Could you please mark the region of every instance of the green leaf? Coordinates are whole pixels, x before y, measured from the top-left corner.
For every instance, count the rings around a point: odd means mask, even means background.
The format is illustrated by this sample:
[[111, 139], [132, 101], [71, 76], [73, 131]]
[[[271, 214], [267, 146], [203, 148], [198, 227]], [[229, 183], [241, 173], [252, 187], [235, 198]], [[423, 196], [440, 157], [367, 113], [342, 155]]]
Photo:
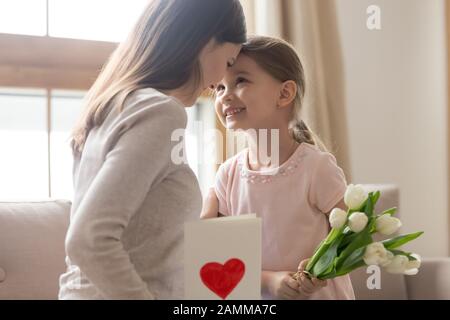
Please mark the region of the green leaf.
[[395, 255], [402, 255], [406, 256], [409, 260], [410, 261], [418, 260], [416, 258], [412, 256], [413, 253], [411, 252], [407, 252], [402, 250], [388, 249], [391, 252]]
[[332, 229], [327, 236], [316, 249], [313, 255], [310, 259], [305, 269], [307, 271], [311, 273], [313, 268], [317, 262], [322, 256], [329, 248], [331, 244], [336, 238], [337, 237], [342, 234], [343, 227], [339, 229]]
[[316, 277], [321, 277], [325, 275], [335, 273], [336, 269], [335, 271], [335, 263], [336, 257], [335, 257], [332, 262], [331, 262], [326, 270]]
[[373, 216], [374, 205], [373, 198], [373, 197], [372, 193], [369, 193], [369, 194], [365, 208], [365, 210], [364, 211], [369, 218]]
[[369, 192], [368, 196], [364, 204], [360, 209], [359, 211], [365, 212], [368, 217], [374, 216], [373, 215], [373, 213], [375, 205], [380, 197], [381, 194], [380, 191], [375, 191], [377, 192]]
[[317, 262], [312, 269], [312, 274], [317, 277], [324, 273], [331, 272], [334, 267], [334, 260], [337, 256], [337, 249], [342, 238], [342, 234], [340, 237], [336, 238], [334, 242], [333, 242], [325, 253], [319, 258]]
[[333, 272], [326, 273], [318, 277], [318, 279], [322, 280], [335, 278], [337, 275], [336, 270], [331, 271]]
[[397, 210], [397, 208], [396, 207], [392, 207], [392, 208], [386, 210], [381, 213], [380, 216], [384, 214], [390, 214], [391, 216], [395, 214]]
[[412, 256], [412, 253], [408, 253], [407, 256], [409, 260], [410, 261], [414, 261], [418, 260], [418, 259]]
[[362, 260], [363, 260], [364, 255], [367, 245], [356, 250], [349, 256], [345, 260], [342, 264], [342, 266], [336, 271], [338, 272], [341, 270], [345, 269], [349, 269], [348, 268]]
[[348, 232], [350, 233], [345, 234], [344, 238], [342, 240], [338, 249], [338, 253], [342, 252], [348, 244], [354, 241], [354, 240], [358, 235], [358, 233], [354, 233], [353, 231]]
[[382, 241], [383, 244], [386, 249], [394, 249], [399, 247], [417, 238], [423, 234], [425, 232], [415, 232], [417, 233], [405, 234], [407, 235], [402, 235], [389, 239]]
[[374, 207], [380, 197], [381, 194], [380, 191], [376, 191], [373, 196], [372, 201], [374, 205]]
[[388, 249], [388, 251], [389, 251], [395, 255], [406, 255], [406, 252], [405, 252], [401, 250], [392, 249]]
[[305, 267], [305, 271], [311, 272], [311, 270], [314, 265], [317, 261], [329, 247], [329, 244], [326, 244], [325, 241], [327, 239], [323, 239], [315, 250], [313, 255], [309, 260], [307, 266]]
[[343, 264], [346, 259], [355, 251], [360, 248], [364, 247], [373, 242], [372, 238], [370, 234], [370, 227], [371, 229], [373, 222], [373, 218], [371, 222], [369, 219], [369, 222], [365, 229], [359, 233], [357, 233], [357, 235], [347, 246], [340, 254], [336, 263], [336, 269], [339, 270]]
[[[339, 270], [339, 271], [335, 273], [334, 277], [337, 277], [345, 275], [353, 271], [358, 268], [365, 266], [367, 266], [366, 265], [362, 258], [358, 261], [348, 267], [349, 268], [343, 269], [343, 268]], [[328, 277], [327, 279], [329, 279]]]

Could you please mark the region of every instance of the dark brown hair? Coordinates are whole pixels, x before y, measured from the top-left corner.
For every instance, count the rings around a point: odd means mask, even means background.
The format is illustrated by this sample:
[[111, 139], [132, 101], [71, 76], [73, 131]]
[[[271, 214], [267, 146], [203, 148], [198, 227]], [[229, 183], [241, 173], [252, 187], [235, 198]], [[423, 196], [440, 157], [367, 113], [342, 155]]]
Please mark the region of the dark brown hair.
[[238, 0], [151, 0], [125, 41], [121, 43], [111, 56], [86, 96], [86, 102], [84, 111], [79, 121], [72, 132], [71, 145], [74, 155], [82, 152], [87, 136], [92, 128], [101, 125], [111, 108], [113, 99], [120, 112], [123, 108], [123, 104], [128, 95], [138, 89], [149, 87], [162, 90], [169, 90], [179, 88], [191, 81], [195, 90], [201, 81], [202, 74], [198, 59], [200, 51], [213, 38], [219, 45], [227, 42], [241, 44], [246, 41], [246, 25], [242, 7]]

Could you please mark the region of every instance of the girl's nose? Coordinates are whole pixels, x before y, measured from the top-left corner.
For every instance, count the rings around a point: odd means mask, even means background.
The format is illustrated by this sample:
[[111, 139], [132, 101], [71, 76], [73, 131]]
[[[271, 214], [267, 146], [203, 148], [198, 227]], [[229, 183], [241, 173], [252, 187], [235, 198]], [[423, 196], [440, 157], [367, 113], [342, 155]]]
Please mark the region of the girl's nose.
[[221, 99], [223, 103], [231, 102], [234, 98], [234, 95], [232, 91], [227, 88], [225, 88], [223, 93]]

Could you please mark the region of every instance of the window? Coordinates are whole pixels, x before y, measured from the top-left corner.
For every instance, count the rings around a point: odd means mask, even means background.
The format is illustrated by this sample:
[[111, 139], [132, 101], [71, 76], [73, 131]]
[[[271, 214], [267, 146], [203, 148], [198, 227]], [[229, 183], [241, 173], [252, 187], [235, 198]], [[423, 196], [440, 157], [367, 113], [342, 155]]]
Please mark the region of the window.
[[[69, 143], [70, 133], [79, 117], [83, 107], [84, 91], [78, 91], [44, 90], [0, 88], [0, 199], [33, 199], [52, 198], [73, 199], [73, 190], [72, 169], [73, 165], [72, 154]], [[193, 108], [187, 108], [188, 122], [186, 133], [186, 150], [188, 163], [198, 178], [202, 193], [213, 184], [215, 171], [214, 110], [210, 100], [202, 98]]]
[[49, 0], [49, 35], [54, 37], [73, 38], [91, 40], [99, 40], [104, 41], [119, 42], [124, 39], [140, 15], [148, 1], [146, 0], [135, 0], [131, 1], [119, 0], [112, 1], [108, 0]]
[[91, 40], [119, 42], [124, 39], [135, 23], [147, 4], [149, 0], [135, 0], [129, 1], [121, 0], [0, 0], [0, 33], [6, 33], [39, 36], [46, 36]]
[[200, 97], [194, 107], [186, 109], [188, 114], [188, 121], [186, 131], [186, 145], [187, 159], [190, 166], [196, 175], [198, 179], [201, 190], [203, 194], [213, 185], [217, 164], [218, 144], [218, 133], [215, 126], [215, 115], [214, 104], [212, 100], [208, 98]]
[[[72, 155], [69, 144], [69, 134], [80, 114], [83, 104], [84, 91], [66, 91], [47, 89], [2, 88], [1, 86], [26, 86], [51, 87], [56, 86], [87, 89], [107, 55], [110, 46], [112, 51], [116, 45], [89, 41], [83, 41], [83, 54], [79, 62], [64, 58], [64, 50], [74, 50], [71, 44], [79, 41], [61, 41], [50, 37], [72, 38], [118, 42], [125, 38], [147, 4], [148, 0], [4, 0], [0, 0], [0, 33], [11, 33], [38, 36], [49, 36], [31, 41], [29, 37], [17, 36], [3, 36], [6, 44], [13, 43], [15, 50], [9, 50], [10, 62], [1, 64], [2, 70], [0, 81], [0, 164], [0, 199], [8, 199], [61, 198], [72, 199], [73, 193], [72, 170]], [[214, 108], [210, 99], [202, 98], [195, 107], [185, 109], [188, 115], [188, 126], [186, 134], [186, 151], [189, 164], [198, 177], [202, 191], [212, 184], [216, 167], [214, 159], [215, 143], [208, 131], [215, 128]], [[61, 50], [51, 50], [58, 53], [58, 63], [53, 64], [54, 59], [48, 57], [46, 47], [50, 43]], [[38, 55], [35, 49], [36, 43], [42, 45]], [[97, 59], [98, 65], [85, 63]]]
[[45, 90], [22, 90], [0, 89], [0, 145], [1, 149], [0, 156], [0, 194], [3, 199], [30, 198], [36, 198], [47, 197], [49, 185], [48, 176], [48, 149], [46, 107], [47, 109], [46, 94]]
[[22, 34], [31, 35], [42, 36], [46, 35], [46, 0], [0, 0], [0, 33]]
[[83, 106], [83, 102], [84, 92], [64, 91], [52, 91], [51, 100], [51, 120], [50, 143], [50, 184], [51, 196], [55, 198], [72, 199], [73, 193], [72, 167], [73, 165], [72, 154], [69, 143], [70, 134], [72, 129], [79, 117]]
[[20, 199], [59, 198], [72, 199], [72, 157], [68, 142], [70, 130], [81, 112], [83, 92], [52, 91], [49, 105], [46, 90], [10, 89], [0, 88], [0, 144], [1, 148], [0, 161], [0, 198], [5, 199]]

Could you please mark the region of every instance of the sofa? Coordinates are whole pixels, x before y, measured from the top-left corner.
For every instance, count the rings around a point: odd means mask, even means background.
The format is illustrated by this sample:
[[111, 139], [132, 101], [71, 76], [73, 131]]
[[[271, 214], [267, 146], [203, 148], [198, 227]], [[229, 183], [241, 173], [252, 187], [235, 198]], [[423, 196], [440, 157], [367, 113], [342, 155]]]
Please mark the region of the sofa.
[[[49, 199], [40, 201], [0, 201], [0, 299], [57, 299], [59, 284], [59, 277], [65, 270], [64, 253], [64, 241], [69, 222], [71, 201]], [[357, 299], [450, 299], [450, 258], [441, 258], [423, 258], [422, 266], [418, 275], [412, 276], [394, 275], [381, 272], [381, 288], [370, 290], [366, 284], [369, 275], [364, 267], [350, 274]], [[399, 199], [398, 187], [391, 185], [364, 185], [367, 191], [379, 190], [383, 193], [376, 207], [377, 212], [394, 206], [398, 207]]]

